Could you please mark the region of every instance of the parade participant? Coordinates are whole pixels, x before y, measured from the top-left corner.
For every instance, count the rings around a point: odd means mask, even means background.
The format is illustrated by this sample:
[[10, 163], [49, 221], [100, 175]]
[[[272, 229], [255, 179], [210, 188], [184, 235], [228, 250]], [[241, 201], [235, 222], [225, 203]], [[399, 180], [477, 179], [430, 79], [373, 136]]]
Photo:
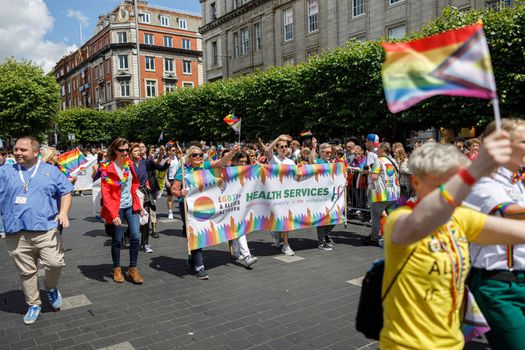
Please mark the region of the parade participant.
[[41, 303], [38, 285], [38, 262], [45, 267], [44, 285], [51, 305], [54, 309], [59, 309], [62, 303], [62, 298], [57, 286], [64, 264], [64, 256], [61, 232], [62, 228], [69, 227], [68, 211], [71, 205], [71, 192], [74, 188], [57, 168], [38, 159], [39, 149], [39, 143], [34, 137], [21, 137], [16, 142], [14, 151], [16, 164], [0, 167], [0, 212], [4, 223], [6, 236], [6, 246], [19, 272], [26, 303], [30, 306], [24, 317], [24, 324], [33, 324], [37, 319], [41, 311]]
[[[189, 161], [189, 167], [184, 164], [185, 172], [191, 172], [204, 169], [219, 168], [227, 166], [233, 157], [240, 149], [240, 145], [235, 145], [232, 150], [234, 152], [229, 152], [226, 156], [216, 161], [206, 162], [203, 161], [204, 153], [200, 147], [196, 145], [192, 145], [188, 150]], [[186, 218], [184, 197], [187, 195], [187, 188], [182, 188], [183, 178], [182, 167], [179, 167], [172, 186], [171, 191], [179, 200], [179, 211], [183, 225], [182, 230], [184, 235], [187, 237]], [[191, 250], [191, 256], [188, 262], [188, 265], [193, 268], [196, 276], [200, 279], [204, 280], [210, 278], [204, 267], [202, 249]]]
[[167, 181], [166, 187], [167, 191], [167, 199], [168, 215], [168, 219], [173, 219], [173, 201], [174, 201], [171, 189], [177, 172], [180, 167], [180, 163], [177, 157], [177, 148], [173, 145], [168, 146], [168, 157], [166, 161], [169, 165], [166, 175]]
[[456, 137], [458, 138], [454, 138], [452, 143], [461, 153], [465, 153], [465, 147], [464, 149], [465, 139], [462, 137]]
[[169, 167], [169, 163], [162, 163], [163, 157], [159, 151], [155, 161], [153, 157], [148, 156], [147, 149], [146, 145], [142, 142], [139, 142], [141, 158], [148, 161], [154, 161], [155, 167], [150, 167], [152, 166], [147, 167], [147, 176], [150, 189], [152, 195], [148, 206], [149, 220], [151, 224], [151, 238], [160, 238], [157, 227], [156, 204], [157, 196], [160, 190], [161, 190], [157, 179], [157, 171], [165, 171]]
[[[280, 135], [271, 143], [267, 146], [259, 139], [261, 147], [262, 147], [270, 164], [289, 165], [296, 165], [293, 161], [285, 156], [286, 149], [288, 148], [288, 142], [291, 141], [291, 137], [287, 135]], [[279, 248], [281, 244], [280, 239], [282, 236], [283, 242], [282, 253], [288, 256], [296, 255], [290, 247], [288, 239], [288, 232], [271, 232], [273, 238], [275, 247]], [[274, 155], [273, 149], [277, 146], [277, 155]]]
[[411, 175], [410, 171], [408, 167], [408, 157], [402, 144], [398, 142], [393, 144], [392, 151], [394, 159], [398, 166], [399, 172], [399, 181], [400, 185], [401, 197], [407, 199], [412, 196], [411, 185]]
[[380, 221], [384, 211], [395, 203], [400, 197], [399, 174], [398, 167], [395, 161], [390, 157], [391, 148], [389, 143], [383, 142], [378, 146], [377, 151], [378, 156], [370, 171], [370, 178], [372, 182], [371, 189], [371, 213], [372, 225], [371, 234], [367, 237], [362, 237], [362, 242], [367, 245], [379, 246]]
[[295, 140], [294, 140], [290, 143], [291, 153], [291, 154], [289, 158], [296, 163], [297, 163], [298, 159], [300, 156], [300, 151], [301, 153], [299, 141]]
[[[475, 244], [470, 244], [470, 254], [473, 268], [471, 273], [469, 286], [476, 299], [479, 306], [490, 326], [490, 331], [485, 334], [493, 350], [512, 350], [522, 349], [525, 343], [525, 245], [512, 245], [508, 246], [500, 245], [482, 246]], [[506, 217], [517, 220], [525, 220], [525, 176], [523, 170], [523, 164], [517, 164], [510, 162], [498, 168], [497, 172], [482, 178], [473, 188], [465, 201], [479, 208], [483, 213]], [[502, 129], [509, 133], [513, 142], [520, 144], [525, 142], [525, 121], [520, 119], [502, 119]], [[491, 123], [480, 137], [482, 141], [495, 130], [495, 123]]]
[[[318, 240], [318, 248], [325, 251], [331, 251], [333, 246], [332, 241], [329, 236], [329, 234], [333, 229], [336, 225], [328, 225], [326, 226], [317, 226], [316, 228]], [[312, 150], [310, 154], [310, 164], [317, 164], [328, 163], [332, 162], [333, 151], [331, 145], [327, 143], [322, 143], [319, 147], [320, 153], [320, 157], [318, 158], [315, 150]]]
[[460, 307], [463, 299], [465, 280], [470, 268], [468, 240], [483, 245], [500, 243], [509, 244], [525, 242], [525, 228], [520, 221], [489, 216], [459, 205], [467, 196], [473, 183], [483, 176], [490, 174], [498, 165], [513, 162], [521, 163], [525, 152], [525, 145], [512, 145], [506, 132], [498, 132], [486, 137], [477, 160], [471, 163], [451, 145], [428, 143], [415, 150], [409, 159], [409, 167], [413, 174], [413, 183], [419, 202], [411, 206], [400, 207], [391, 213], [386, 220], [384, 232], [385, 262], [382, 293], [389, 291], [383, 302], [384, 325], [380, 334], [380, 349], [436, 349], [459, 350], [464, 347], [464, 337], [460, 327]]
[[58, 159], [59, 155], [57, 149], [54, 147], [46, 146], [41, 153], [41, 161], [56, 166], [58, 162]]
[[466, 153], [467, 157], [471, 160], [475, 160], [478, 155], [479, 148], [480, 144], [480, 142], [478, 139], [474, 138], [467, 140], [467, 144], [468, 152]]
[[354, 148], [354, 158], [351, 164], [351, 169], [354, 173], [353, 180], [353, 186], [355, 198], [356, 208], [358, 208], [355, 214], [360, 216], [361, 212], [359, 209], [365, 209], [366, 207], [367, 176], [364, 173], [367, 159], [365, 155], [364, 151], [362, 147], [357, 144]]
[[350, 164], [354, 160], [355, 154], [355, 149], [356, 145], [354, 141], [350, 140], [346, 143], [344, 151], [345, 155], [345, 160]]
[[122, 224], [125, 219], [128, 223], [130, 234], [130, 247], [129, 251], [130, 257], [128, 276], [133, 283], [141, 285], [144, 281], [137, 268], [137, 264], [139, 247], [139, 225], [140, 201], [136, 192], [139, 187], [139, 179], [136, 173], [132, 162], [128, 156], [130, 151], [129, 142], [123, 138], [117, 138], [111, 144], [108, 150], [108, 161], [101, 164], [101, 181], [102, 203], [101, 217], [109, 224], [113, 224], [115, 228], [112, 238], [111, 252], [113, 261], [113, 280], [118, 283], [124, 283], [124, 277], [121, 269], [120, 260], [120, 251], [124, 230]]

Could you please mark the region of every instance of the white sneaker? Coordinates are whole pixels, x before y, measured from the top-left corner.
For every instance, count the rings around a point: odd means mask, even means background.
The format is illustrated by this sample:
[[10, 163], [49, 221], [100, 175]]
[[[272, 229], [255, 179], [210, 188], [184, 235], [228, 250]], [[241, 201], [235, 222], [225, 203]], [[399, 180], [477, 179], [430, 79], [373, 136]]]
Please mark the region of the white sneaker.
[[0, 238], [3, 239], [7, 236], [6, 235], [3, 231], [1, 234], [0, 232]]
[[281, 244], [279, 236], [277, 232], [272, 231], [271, 234], [274, 242], [274, 246], [278, 248], [282, 245]]
[[259, 260], [257, 259], [259, 258], [251, 256], [245, 256], [247, 257], [237, 259], [237, 261], [245, 267], [248, 268]]
[[153, 250], [150, 245], [145, 245], [144, 248], [145, 253], [153, 253]]
[[173, 212], [170, 211], [168, 214], [168, 219], [173, 219], [174, 217], [173, 216]]
[[292, 249], [291, 249], [289, 245], [283, 245], [282, 252], [284, 255], [289, 256], [294, 256], [295, 254]]

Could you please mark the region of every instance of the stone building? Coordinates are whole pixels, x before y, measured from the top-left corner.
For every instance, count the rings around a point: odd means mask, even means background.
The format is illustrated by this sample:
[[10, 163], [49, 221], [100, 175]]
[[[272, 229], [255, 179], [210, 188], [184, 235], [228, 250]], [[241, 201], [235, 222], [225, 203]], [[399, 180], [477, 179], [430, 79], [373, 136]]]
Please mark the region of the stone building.
[[202, 9], [202, 26], [200, 30], [203, 39], [204, 69], [206, 82], [244, 74], [274, 66], [303, 62], [311, 55], [340, 46], [344, 46], [349, 39], [372, 40], [385, 36], [399, 38], [410, 32], [419, 30], [425, 24], [441, 14], [445, 6], [454, 6], [462, 10], [474, 8], [493, 7], [512, 5], [513, 0], [200, 0]]
[[95, 32], [78, 50], [64, 57], [55, 65], [54, 72], [57, 80], [61, 87], [61, 109], [76, 107], [88, 107], [111, 110], [145, 99], [154, 97], [180, 87], [193, 87], [203, 83], [202, 57], [202, 41], [198, 29], [201, 24], [201, 16], [192, 14], [148, 5], [147, 1], [138, 1], [138, 16], [140, 61], [137, 60], [136, 31], [133, 0], [125, 0], [108, 13], [99, 17]]

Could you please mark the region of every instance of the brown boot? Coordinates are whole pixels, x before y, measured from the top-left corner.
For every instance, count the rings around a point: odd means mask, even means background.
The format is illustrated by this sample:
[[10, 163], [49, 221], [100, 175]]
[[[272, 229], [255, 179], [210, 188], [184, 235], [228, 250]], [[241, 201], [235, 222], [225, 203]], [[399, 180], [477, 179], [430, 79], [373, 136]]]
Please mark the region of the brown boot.
[[128, 276], [134, 284], [143, 284], [144, 281], [137, 268], [135, 267], [130, 267], [128, 270]]
[[118, 283], [123, 283], [124, 281], [124, 277], [122, 273], [121, 267], [118, 267], [113, 269], [113, 280]]

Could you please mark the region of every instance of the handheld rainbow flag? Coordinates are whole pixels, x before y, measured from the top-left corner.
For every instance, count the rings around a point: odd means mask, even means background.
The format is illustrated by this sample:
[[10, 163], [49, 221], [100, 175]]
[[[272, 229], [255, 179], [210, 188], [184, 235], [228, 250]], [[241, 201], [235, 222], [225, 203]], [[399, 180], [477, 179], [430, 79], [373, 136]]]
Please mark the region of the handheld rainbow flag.
[[211, 149], [209, 152], [209, 155], [210, 159], [215, 160], [219, 159], [218, 158], [218, 155], [216, 150], [215, 149]]
[[312, 137], [313, 135], [310, 130], [308, 130], [300, 133], [300, 137], [306, 138], [308, 137]]
[[382, 74], [385, 94], [389, 110], [394, 114], [410, 107], [427, 98], [438, 95], [464, 96], [488, 99], [493, 99], [497, 103], [496, 86], [491, 63], [489, 50], [482, 23], [476, 24], [445, 32], [422, 39], [401, 43], [381, 43], [386, 51], [386, 57], [382, 70]]
[[232, 114], [228, 114], [223, 120], [230, 126], [233, 128], [236, 133], [240, 133], [241, 125], [241, 119]]
[[88, 162], [88, 161], [80, 151], [78, 148], [72, 150], [64, 153], [59, 156], [57, 161], [59, 169], [67, 176], [70, 176], [75, 170], [79, 169], [84, 164]]

